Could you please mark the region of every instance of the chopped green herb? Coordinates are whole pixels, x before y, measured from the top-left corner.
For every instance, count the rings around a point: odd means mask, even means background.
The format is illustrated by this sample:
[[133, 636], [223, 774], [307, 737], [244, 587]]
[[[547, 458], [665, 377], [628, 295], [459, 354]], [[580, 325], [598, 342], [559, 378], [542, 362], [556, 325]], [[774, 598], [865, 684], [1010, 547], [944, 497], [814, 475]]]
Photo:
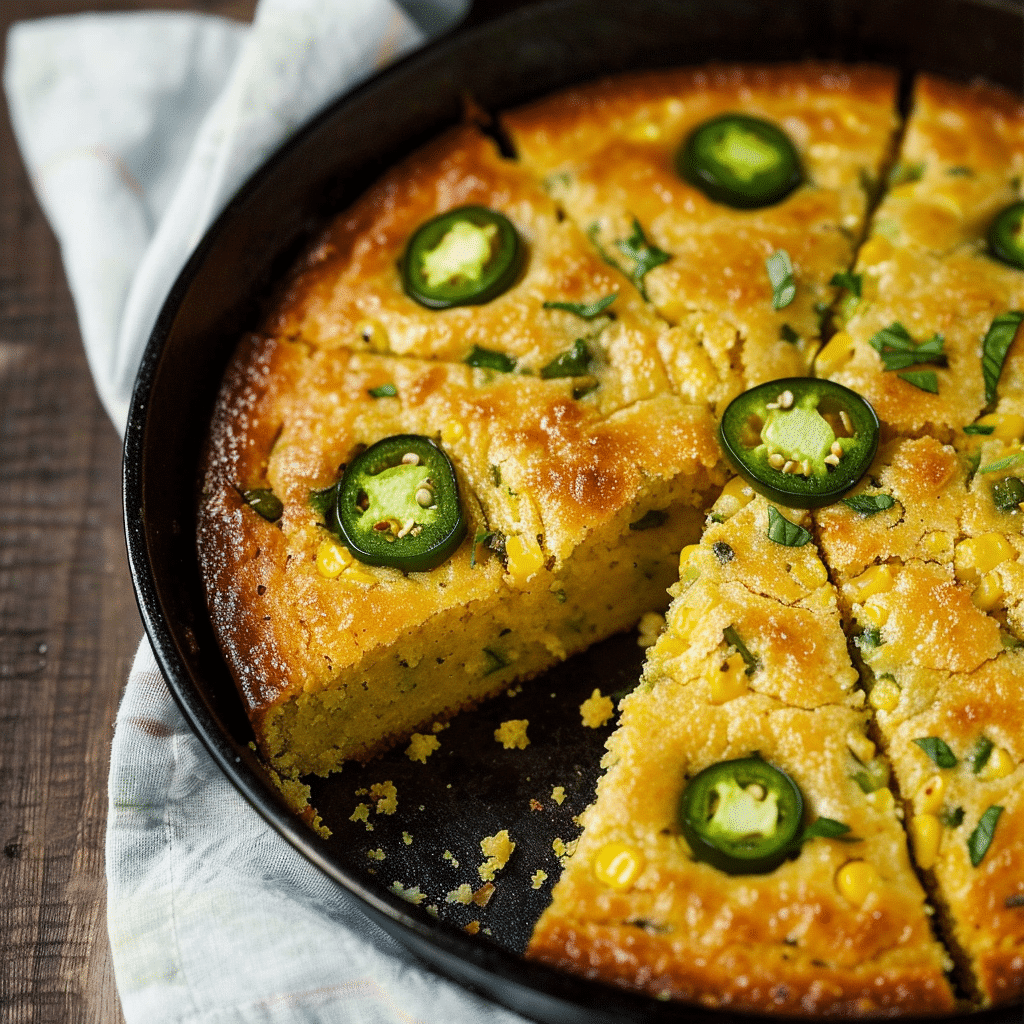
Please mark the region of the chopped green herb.
[[939, 816], [941, 823], [947, 828], [953, 829], [958, 827], [963, 822], [965, 815], [964, 807], [959, 806], [954, 809], [944, 808]]
[[668, 512], [664, 510], [651, 509], [636, 521], [629, 524], [630, 529], [636, 531], [642, 531], [652, 529], [661, 526], [668, 518]]
[[723, 635], [726, 643], [735, 648], [740, 655], [745, 664], [745, 674], [749, 676], [753, 674], [759, 667], [759, 661], [749, 650], [742, 641], [734, 627], [730, 625], [723, 630]]
[[947, 365], [947, 357], [943, 351], [944, 339], [942, 335], [936, 334], [926, 341], [916, 345], [905, 327], [897, 321], [877, 332], [868, 342], [878, 352], [887, 371], [896, 371], [920, 364]]
[[925, 166], [923, 162], [910, 164], [899, 161], [891, 168], [888, 177], [888, 184], [890, 188], [903, 184], [919, 181], [924, 176]]
[[981, 424], [970, 424], [963, 427], [963, 433], [967, 435], [977, 435], [986, 436], [991, 435], [994, 431], [996, 427], [992, 424], [983, 425]]
[[963, 165], [958, 165], [949, 168], [945, 171], [947, 175], [953, 177], [966, 177], [973, 176], [974, 173], [972, 169]]
[[509, 662], [499, 653], [490, 648], [484, 648], [485, 662], [484, 670], [482, 674], [486, 676], [509, 665]]
[[820, 816], [808, 825], [793, 845], [797, 847], [810, 840], [816, 838], [838, 839], [845, 842], [859, 842], [860, 840], [847, 834], [850, 832], [850, 826], [836, 820]]
[[913, 740], [936, 765], [941, 768], [954, 768], [958, 763], [958, 759], [945, 741], [938, 737], [921, 737]]
[[854, 638], [854, 643], [863, 654], [882, 646], [882, 642], [880, 630], [876, 628], [865, 629], [861, 634]]
[[995, 401], [997, 386], [1005, 359], [1019, 327], [1024, 317], [1024, 311], [1009, 311], [996, 316], [993, 320], [983, 340], [982, 353], [982, 368], [985, 385], [986, 401], [989, 405]]
[[1024, 648], [1024, 641], [1008, 633], [1001, 633], [1000, 640], [1003, 648], [1007, 650], [1016, 650]]
[[567, 311], [588, 320], [595, 318], [602, 313], [615, 301], [619, 294], [617, 291], [590, 303], [580, 303], [556, 301], [547, 301], [543, 302], [543, 308]]
[[243, 501], [264, 519], [270, 522], [276, 522], [283, 513], [283, 505], [280, 499], [269, 488], [256, 488], [242, 492]]
[[837, 287], [844, 288], [856, 297], [860, 298], [862, 294], [862, 275], [851, 271], [844, 271], [835, 273], [830, 280], [830, 285]]
[[870, 495], [866, 494], [856, 495], [842, 499], [843, 503], [856, 512], [866, 517], [873, 515], [893, 507], [897, 503], [890, 495], [882, 493]]
[[571, 184], [572, 178], [568, 172], [554, 172], [543, 178], [543, 186], [546, 190], [550, 190], [559, 185], [565, 187]]
[[563, 589], [559, 589], [554, 592], [555, 599], [558, 603], [563, 604], [567, 601], [567, 595]]
[[489, 545], [491, 541], [495, 536], [495, 531], [482, 531], [475, 534], [473, 543], [471, 547], [471, 552], [470, 567], [474, 569], [477, 562], [477, 547], [482, 544]]
[[985, 736], [981, 736], [976, 743], [968, 757], [968, 762], [974, 774], [978, 774], [984, 767], [987, 763], [994, 748], [994, 743]]
[[883, 757], [876, 757], [866, 764], [864, 768], [851, 776], [865, 794], [870, 793], [888, 786], [889, 776], [889, 764]]
[[768, 524], [767, 535], [769, 539], [776, 543], [789, 547], [800, 547], [806, 545], [811, 539], [811, 533], [804, 528], [792, 522], [784, 516], [773, 506], [768, 505]]
[[511, 372], [516, 367], [516, 360], [504, 353], [485, 349], [476, 344], [470, 354], [465, 358], [464, 362], [473, 367], [490, 369], [505, 373]]
[[994, 483], [992, 487], [992, 493], [993, 503], [1000, 512], [1011, 512], [1018, 511], [1024, 501], [1024, 481], [1016, 477], [1006, 477]]
[[907, 371], [898, 373], [897, 376], [921, 390], [934, 394], [938, 394], [939, 390], [936, 372], [928, 370], [929, 371]]
[[726, 521], [726, 517], [720, 513], [714, 512], [707, 515], [707, 520], [709, 524], [721, 524]]
[[779, 335], [780, 339], [790, 344], [796, 344], [800, 338], [799, 333], [786, 322], [779, 328]]
[[541, 369], [540, 374], [541, 378], [548, 379], [582, 376], [587, 373], [592, 359], [591, 353], [584, 339], [580, 338], [574, 342], [572, 348], [562, 353]]
[[573, 389], [572, 396], [574, 400], [578, 400], [592, 393], [599, 387], [599, 383], [595, 380], [591, 382]]
[[779, 310], [788, 306], [795, 298], [796, 286], [791, 259], [786, 250], [778, 250], [765, 260], [765, 264], [768, 276], [773, 290], [772, 301], [773, 309]]
[[495, 487], [500, 487], [502, 481], [501, 470], [499, 466], [493, 463], [490, 468], [492, 479]]
[[1024, 452], [1019, 452], [1005, 457], [978, 469], [978, 473], [983, 474], [1001, 471], [1024, 463]]
[[326, 520], [335, 502], [338, 488], [338, 484], [334, 484], [326, 488], [319, 490], [314, 490], [310, 491], [307, 501], [311, 508], [322, 517]]
[[999, 818], [1003, 810], [1003, 806], [991, 805], [982, 815], [976, 827], [967, 840], [967, 844], [972, 866], [977, 867], [984, 857], [990, 847]]
[[728, 544], [724, 542], [715, 542], [712, 546], [712, 551], [720, 564], [725, 565], [734, 559], [735, 555], [733, 548]]
[[645, 275], [652, 270], [670, 260], [672, 256], [650, 243], [644, 234], [639, 222], [634, 217], [633, 232], [626, 240], [617, 240], [616, 245], [620, 252], [634, 262], [634, 268], [629, 276], [644, 298], [649, 299], [644, 284]]
[[396, 397], [398, 393], [396, 385], [392, 382], [387, 382], [376, 387], [368, 389], [368, 394], [372, 397], [376, 399], [387, 397]]

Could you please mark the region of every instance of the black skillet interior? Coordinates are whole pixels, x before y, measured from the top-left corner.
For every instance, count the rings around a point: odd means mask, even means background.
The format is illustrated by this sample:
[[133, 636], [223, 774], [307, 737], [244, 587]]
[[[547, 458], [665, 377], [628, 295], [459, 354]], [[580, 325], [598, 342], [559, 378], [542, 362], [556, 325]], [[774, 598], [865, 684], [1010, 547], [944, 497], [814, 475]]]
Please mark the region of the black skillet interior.
[[[577, 707], [596, 685], [605, 693], [627, 689], [636, 678], [642, 655], [633, 636], [614, 638], [521, 689], [453, 722], [427, 764], [412, 763], [402, 750], [314, 785], [314, 802], [335, 835], [325, 843], [285, 810], [249, 747], [251, 730], [207, 620], [194, 549], [194, 501], [198, 455], [219, 379], [236, 338], [259, 321], [261, 300], [326, 218], [349, 204], [383, 169], [459, 118], [466, 93], [485, 109], [497, 111], [578, 81], [621, 70], [732, 60], [775, 60], [811, 57], [874, 61], [900, 68], [907, 84], [916, 69], [965, 80], [976, 76], [1024, 92], [1024, 5], [1018, 0], [672, 0], [555, 0], [524, 5], [500, 18], [471, 24], [398, 65], [330, 107], [271, 159], [240, 192], [202, 241], [170, 293], [148, 345], [135, 389], [125, 446], [125, 508], [129, 556], [142, 616], [168, 683], [190, 723], [239, 790], [299, 851], [362, 900], [367, 914], [439, 971], [541, 1021], [726, 1021], [740, 1017], [622, 994], [521, 960], [520, 953], [558, 872], [557, 846], [578, 834], [573, 818], [591, 800], [603, 744], [611, 728], [583, 729]], [[485, 907], [448, 899], [463, 885], [479, 888], [480, 839], [506, 827], [519, 846]], [[508, 718], [529, 719], [530, 747], [505, 752], [493, 739], [494, 728]], [[397, 791], [398, 813], [376, 813], [365, 789], [388, 781]], [[1019, 1021], [1019, 1009], [972, 1014], [972, 1021]], [[422, 905], [411, 904], [394, 890], [395, 886], [424, 893]], [[349, 820], [362, 802], [370, 804], [368, 822]], [[462, 930], [473, 920], [482, 926], [476, 937]]]

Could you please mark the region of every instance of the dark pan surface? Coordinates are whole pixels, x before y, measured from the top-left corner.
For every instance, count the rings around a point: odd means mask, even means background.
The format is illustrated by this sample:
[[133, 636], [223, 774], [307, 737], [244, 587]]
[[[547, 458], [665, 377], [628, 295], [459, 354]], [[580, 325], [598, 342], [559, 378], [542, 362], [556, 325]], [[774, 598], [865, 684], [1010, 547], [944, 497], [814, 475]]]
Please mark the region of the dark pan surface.
[[[239, 193], [198, 247], [170, 293], [150, 340], [136, 386], [125, 444], [125, 510], [130, 561], [144, 623], [169, 684], [186, 717], [228, 776], [259, 812], [305, 856], [363, 901], [365, 912], [435, 968], [529, 1016], [545, 1021], [730, 1021], [740, 1016], [672, 1005], [616, 992], [520, 959], [521, 952], [559, 870], [555, 841], [569, 842], [579, 831], [573, 819], [592, 799], [602, 747], [614, 723], [597, 730], [582, 727], [578, 707], [596, 686], [613, 693], [633, 685], [643, 658], [633, 635], [612, 638], [546, 675], [455, 720], [441, 735], [442, 747], [424, 764], [410, 762], [402, 747], [365, 767], [353, 766], [313, 785], [313, 799], [334, 836], [323, 842], [284, 808], [250, 748], [252, 733], [206, 616], [194, 545], [195, 468], [218, 382], [236, 338], [255, 325], [269, 288], [328, 217], [350, 203], [382, 170], [459, 117], [467, 91], [486, 110], [502, 110], [566, 85], [620, 70], [731, 60], [817, 57], [884, 62], [910, 75], [920, 69], [964, 80], [978, 75], [1021, 93], [1024, 89], [1024, 4], [1015, 0], [778, 0], [770, 4], [753, 0], [558, 0], [526, 5], [497, 20], [474, 24], [403, 62], [329, 108], [270, 160]], [[506, 827], [518, 846], [486, 906], [446, 901], [461, 884], [479, 888], [480, 839]], [[528, 718], [531, 744], [524, 750], [505, 751], [492, 738], [498, 723]], [[388, 781], [397, 790], [397, 813], [375, 813], [366, 789]], [[1019, 1008], [971, 1015], [980, 1024], [1019, 1024]], [[393, 884], [425, 894], [419, 906], [393, 891]], [[371, 803], [368, 822], [351, 819], [360, 803]], [[483, 929], [473, 937], [462, 931], [473, 920]]]

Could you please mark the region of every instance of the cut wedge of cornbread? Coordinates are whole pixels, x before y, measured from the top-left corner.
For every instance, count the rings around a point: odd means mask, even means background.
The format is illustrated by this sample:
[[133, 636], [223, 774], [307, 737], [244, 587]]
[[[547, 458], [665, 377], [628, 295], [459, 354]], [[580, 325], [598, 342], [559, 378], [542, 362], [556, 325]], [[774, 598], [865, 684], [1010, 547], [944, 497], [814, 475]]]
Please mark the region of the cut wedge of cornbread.
[[[983, 369], [986, 336], [999, 316], [1024, 310], [1024, 273], [990, 256], [985, 234], [999, 210], [1021, 199], [1019, 182], [1024, 166], [1024, 106], [1019, 99], [983, 86], [965, 88], [923, 76], [917, 80], [913, 106], [895, 170], [897, 184], [886, 192], [871, 222], [870, 236], [857, 255], [860, 296], [848, 295], [838, 332], [819, 356], [815, 372], [849, 386], [868, 399], [889, 431], [909, 435], [927, 432], [949, 442], [986, 411], [1024, 413], [1024, 331], [1000, 357], [994, 368], [999, 386], [988, 387]], [[922, 345], [920, 360], [904, 359], [905, 351]]]
[[[657, 310], [675, 326], [659, 345], [675, 387], [681, 394], [721, 406], [744, 389], [767, 380], [806, 373], [819, 344], [822, 314], [837, 293], [830, 279], [850, 267], [867, 212], [868, 194], [890, 152], [895, 126], [895, 77], [887, 70], [805, 64], [689, 69], [620, 77], [572, 89], [503, 116], [522, 164], [544, 178], [553, 197], [588, 232], [603, 253], [635, 276]], [[677, 151], [694, 128], [714, 117], [738, 112], [762, 118], [786, 130], [796, 147], [804, 172], [804, 182], [779, 203], [759, 209], [736, 209], [711, 200], [701, 190], [681, 178], [675, 165]], [[777, 309], [765, 260], [782, 250], [791, 260], [796, 291], [789, 304]], [[644, 263], [632, 258], [638, 233], [668, 258], [642, 275]]]
[[[949, 960], [932, 935], [922, 890], [914, 875], [892, 793], [883, 783], [868, 793], [857, 777], [886, 771], [865, 731], [867, 716], [846, 647], [833, 590], [813, 542], [792, 548], [769, 539], [769, 503], [758, 497], [706, 532], [700, 543], [684, 552], [665, 631], [649, 653], [642, 684], [622, 702], [620, 725], [610, 740], [596, 800], [583, 816], [584, 831], [534, 935], [527, 955], [578, 973], [666, 998], [684, 998], [709, 1006], [810, 1015], [940, 1011], [953, 1008], [953, 996], [944, 975]], [[804, 794], [806, 826], [820, 817], [849, 827], [848, 833], [798, 843], [788, 858], [768, 873], [729, 873], [695, 858], [680, 828], [680, 799], [688, 780], [710, 766], [753, 756], [786, 773]]]
[[[907, 807], [907, 823], [915, 858], [938, 903], [966, 988], [983, 1003], [1011, 1003], [1024, 993], [1024, 807], [1020, 796], [1024, 759], [1020, 723], [1024, 718], [1024, 643], [1021, 638], [1020, 611], [1024, 593], [1022, 510], [1002, 511], [993, 500], [992, 487], [965, 456], [931, 438], [895, 442], [884, 447], [870, 475], [878, 482], [860, 490], [858, 497], [894, 499], [893, 506], [865, 515], [841, 504], [816, 512], [823, 551], [831, 566], [869, 684], [875, 734], [892, 763], [898, 788]], [[1003, 442], [989, 439], [981, 445], [980, 459], [990, 458]]]
[[[395, 741], [632, 624], [649, 608], [664, 605], [681, 545], [696, 537], [709, 490], [722, 479], [710, 416], [670, 395], [641, 401], [606, 418], [572, 398], [570, 381], [520, 377], [461, 365], [351, 353], [253, 336], [239, 352], [217, 412], [224, 420], [204, 474], [200, 537], [214, 620], [269, 762], [283, 775], [329, 772], [351, 758], [366, 758]], [[465, 541], [445, 563], [427, 573], [355, 562], [309, 499], [330, 486], [360, 446], [405, 433], [439, 438], [457, 473], [468, 526]], [[277, 521], [267, 521], [245, 502], [242, 492], [269, 487], [284, 506]], [[393, 385], [394, 395], [373, 397], [382, 382]]]
[[[319, 349], [338, 348], [458, 362], [469, 359], [530, 374], [569, 376], [558, 364], [581, 340], [590, 356], [572, 375], [576, 390], [586, 392], [588, 402], [608, 411], [667, 390], [667, 379], [656, 346], [664, 327], [621, 272], [603, 262], [578, 227], [560, 216], [552, 200], [525, 168], [500, 156], [493, 141], [470, 124], [450, 130], [390, 171], [328, 229], [292, 280], [266, 327], [268, 333], [309, 343]], [[403, 290], [401, 263], [409, 239], [421, 225], [439, 214], [468, 205], [484, 206], [506, 215], [526, 245], [524, 268], [510, 290], [486, 303], [439, 309], [426, 308]], [[569, 304], [584, 308], [614, 295], [614, 300], [597, 314], [584, 315], [544, 303]]]

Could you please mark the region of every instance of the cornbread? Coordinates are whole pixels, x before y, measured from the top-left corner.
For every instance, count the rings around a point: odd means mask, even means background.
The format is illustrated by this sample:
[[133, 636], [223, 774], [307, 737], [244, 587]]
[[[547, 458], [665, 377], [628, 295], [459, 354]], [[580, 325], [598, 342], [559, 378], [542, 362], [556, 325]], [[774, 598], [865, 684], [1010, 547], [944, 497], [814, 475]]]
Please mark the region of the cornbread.
[[[211, 617], [266, 761], [287, 785], [401, 744], [426, 766], [447, 718], [638, 622], [648, 659], [640, 685], [623, 700], [582, 834], [554, 841], [564, 869], [526, 955], [610, 984], [712, 1007], [806, 1015], [907, 1015], [1019, 1002], [1024, 994], [1024, 349], [1024, 269], [995, 258], [985, 236], [996, 215], [1022, 201], [1024, 103], [994, 88], [918, 78], [906, 124], [898, 123], [895, 75], [883, 69], [812, 64], [714, 67], [629, 75], [581, 86], [500, 115], [508, 157], [477, 124], [456, 126], [392, 169], [329, 226], [282, 285], [265, 320], [239, 343], [221, 386], [202, 467], [197, 539]], [[761, 496], [731, 468], [716, 434], [726, 405], [756, 384], [809, 375], [851, 389], [871, 402], [881, 424], [875, 461], [844, 499], [807, 512]], [[708, 146], [737, 160], [740, 189], [780, 156], [768, 144], [781, 131], [795, 162], [783, 191], [759, 206], [715, 199], [683, 157], [709, 126], [723, 132]], [[404, 563], [388, 554], [456, 512], [460, 526], [436, 563]], [[841, 469], [851, 428], [832, 412], [821, 470]], [[515, 845], [504, 830], [489, 838], [480, 879], [504, 866]], [[580, 729], [600, 727], [615, 711], [598, 687], [580, 709]], [[508, 718], [494, 740], [512, 751], [529, 743], [527, 720]], [[768, 855], [707, 852], [702, 828]], [[444, 502], [426, 459], [450, 466], [457, 497]], [[392, 454], [349, 489], [346, 482], [383, 443]], [[811, 459], [774, 455], [783, 473], [810, 475]], [[381, 501], [402, 512], [370, 515], [366, 550], [354, 526]], [[490, 890], [455, 890], [447, 899], [486, 906]], [[689, 811], [696, 792], [711, 794], [702, 820]], [[794, 394], [780, 385], [772, 407], [791, 409]]]

